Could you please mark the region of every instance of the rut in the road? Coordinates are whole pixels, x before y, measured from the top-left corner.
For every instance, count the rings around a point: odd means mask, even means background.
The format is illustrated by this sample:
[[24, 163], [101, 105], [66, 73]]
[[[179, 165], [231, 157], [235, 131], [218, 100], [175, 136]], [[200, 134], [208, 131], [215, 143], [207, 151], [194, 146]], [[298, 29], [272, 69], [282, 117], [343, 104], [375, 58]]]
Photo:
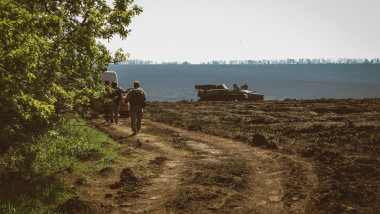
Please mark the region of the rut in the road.
[[[117, 193], [114, 198], [114, 203], [111, 205], [116, 208], [109, 211], [109, 213], [165, 213], [166, 211], [164, 204], [171, 198], [175, 197], [178, 188], [180, 176], [186, 168], [185, 163], [185, 158], [182, 152], [167, 145], [153, 136], [144, 134], [138, 136], [132, 136], [130, 131], [123, 125], [124, 121], [119, 125], [107, 124], [100, 120], [94, 120], [91, 122], [96, 124], [96, 127], [107, 133], [122, 144], [127, 143], [133, 144], [139, 152], [149, 159], [149, 166], [141, 166], [146, 168], [141, 171], [151, 170], [150, 176], [142, 175], [147, 173], [139, 173], [141, 176], [136, 176], [137, 180], [134, 184], [120, 185], [116, 185], [110, 188], [117, 188]], [[135, 172], [139, 170], [135, 168]]]
[[[313, 171], [311, 164], [293, 156], [289, 156], [266, 150], [251, 147], [242, 143], [232, 140], [201, 133], [189, 131], [172, 127], [164, 124], [147, 121], [147, 126], [152, 125], [157, 128], [170, 130], [177, 135], [191, 139], [187, 144], [193, 148], [206, 151], [202, 158], [192, 162], [195, 169], [187, 173], [187, 179], [182, 184], [182, 191], [178, 194], [183, 197], [193, 187], [198, 185], [198, 190], [205, 186], [207, 193], [210, 187], [219, 187], [215, 192], [222, 190], [227, 191], [228, 196], [223, 198], [222, 204], [212, 203], [218, 201], [212, 198], [207, 208], [224, 212], [234, 211], [245, 212], [261, 212], [265, 213], [292, 212], [306, 212], [310, 201], [309, 197], [317, 183], [317, 178]], [[177, 200], [184, 204], [192, 204], [189, 202], [183, 202], [179, 196]], [[195, 198], [195, 207], [200, 207], [199, 201]], [[218, 194], [214, 194], [212, 197], [218, 198]], [[186, 208], [186, 205], [179, 208]]]
[[[115, 213], [164, 213], [172, 211], [176, 213], [259, 213], [306, 212], [309, 201], [309, 196], [317, 182], [310, 165], [295, 157], [282, 155], [278, 153], [251, 147], [242, 143], [231, 140], [205, 134], [175, 128], [163, 124], [145, 120], [143, 126], [142, 134], [128, 139], [130, 140], [142, 142], [141, 152], [150, 157], [152, 164], [157, 164], [159, 169], [156, 175], [146, 179], [137, 186], [131, 189], [126, 188], [119, 191], [121, 197], [116, 197], [118, 208]], [[130, 135], [129, 129], [122, 125], [116, 126], [101, 129], [113, 136], [117, 135], [120, 139]], [[137, 194], [121, 194], [132, 191]], [[154, 162], [157, 158], [163, 161]], [[129, 121], [122, 121], [127, 125]]]

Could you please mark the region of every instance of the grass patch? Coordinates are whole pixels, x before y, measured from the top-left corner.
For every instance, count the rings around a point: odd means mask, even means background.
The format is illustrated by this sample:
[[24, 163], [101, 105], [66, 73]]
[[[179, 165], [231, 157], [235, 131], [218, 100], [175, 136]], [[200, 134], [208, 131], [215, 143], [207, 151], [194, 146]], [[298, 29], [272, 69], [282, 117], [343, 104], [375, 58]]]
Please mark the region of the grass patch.
[[[55, 175], [57, 172], [68, 169], [82, 173], [101, 169], [109, 164], [119, 161], [119, 157], [112, 147], [119, 146], [114, 141], [105, 134], [98, 131], [88, 126], [84, 121], [79, 118], [71, 116], [64, 116], [59, 122], [54, 125], [53, 129], [38, 138], [23, 144], [16, 147], [12, 147], [4, 154], [0, 158], [0, 213], [49, 213], [54, 212], [58, 204], [69, 198], [70, 194], [65, 186]], [[86, 160], [95, 150], [97, 154], [101, 154], [94, 164], [86, 164]], [[102, 142], [109, 142], [112, 146], [106, 147], [102, 146]]]

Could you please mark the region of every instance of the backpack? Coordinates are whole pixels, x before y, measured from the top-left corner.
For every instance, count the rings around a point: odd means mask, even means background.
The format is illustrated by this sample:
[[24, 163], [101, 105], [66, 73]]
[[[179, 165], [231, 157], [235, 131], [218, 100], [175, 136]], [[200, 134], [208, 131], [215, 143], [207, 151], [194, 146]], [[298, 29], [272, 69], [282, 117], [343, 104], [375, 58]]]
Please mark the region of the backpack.
[[130, 104], [132, 106], [142, 106], [144, 108], [146, 105], [146, 101], [144, 99], [144, 91], [141, 89], [131, 89], [133, 90], [129, 92], [131, 93]]

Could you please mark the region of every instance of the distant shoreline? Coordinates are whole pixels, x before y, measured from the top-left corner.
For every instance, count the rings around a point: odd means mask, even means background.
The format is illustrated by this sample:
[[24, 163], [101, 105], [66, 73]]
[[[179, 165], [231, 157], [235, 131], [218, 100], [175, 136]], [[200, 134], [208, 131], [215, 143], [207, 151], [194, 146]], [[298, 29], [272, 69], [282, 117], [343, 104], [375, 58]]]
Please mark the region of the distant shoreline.
[[345, 65], [341, 64], [323, 65], [221, 65], [112, 65], [108, 69], [117, 73], [121, 88], [131, 88], [133, 85], [133, 81], [138, 80], [142, 83], [142, 87], [146, 90], [149, 101], [163, 101], [198, 100], [197, 92], [194, 88], [195, 85], [222, 84], [226, 84], [228, 88], [232, 88], [233, 84], [240, 86], [247, 84], [249, 89], [264, 95], [264, 100], [307, 99], [334, 98], [338, 99], [353, 98], [357, 99], [366, 98], [380, 98], [380, 64], [372, 65]]
[[286, 59], [267, 59], [245, 60], [215, 60], [197, 63], [190, 63], [186, 61], [182, 62], [175, 61], [169, 62], [171, 61], [165, 62], [160, 62], [149, 60], [141, 60], [137, 59], [127, 60], [119, 64], [141, 65], [145, 64], [158, 65], [162, 64], [163, 65], [192, 65], [190, 64], [197, 65], [266, 65], [273, 64], [271, 65], [301, 64], [325, 64], [329, 65], [334, 64], [346, 64], [350, 65], [361, 64], [380, 64], [380, 58], [373, 58], [369, 59], [365, 58], [300, 58], [296, 59], [288, 58]]

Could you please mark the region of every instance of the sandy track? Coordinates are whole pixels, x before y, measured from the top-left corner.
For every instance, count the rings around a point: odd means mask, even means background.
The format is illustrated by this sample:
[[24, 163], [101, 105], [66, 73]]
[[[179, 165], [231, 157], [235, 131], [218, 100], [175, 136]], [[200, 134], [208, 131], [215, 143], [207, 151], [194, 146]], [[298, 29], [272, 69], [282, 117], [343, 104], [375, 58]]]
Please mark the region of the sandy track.
[[[147, 156], [153, 162], [157, 159], [163, 159], [162, 164], [154, 165], [158, 170], [156, 176], [146, 177], [139, 177], [140, 182], [135, 186], [121, 188], [118, 192], [118, 196], [114, 198], [113, 213], [247, 213], [302, 213], [307, 212], [310, 197], [317, 183], [317, 179], [310, 164], [297, 157], [285, 155], [272, 151], [254, 148], [240, 142], [197, 132], [189, 131], [173, 127], [160, 123], [144, 120], [142, 135], [132, 136], [128, 125], [130, 120], [123, 120], [121, 125], [109, 125], [100, 120], [90, 121], [98, 128], [112, 136], [121, 143], [128, 143], [135, 146], [139, 141], [142, 145], [137, 150]], [[168, 139], [181, 139], [186, 147], [176, 148]]]
[[[159, 127], [172, 130], [179, 135], [187, 137], [193, 140], [189, 145], [196, 148], [201, 148], [209, 152], [209, 157], [205, 158], [205, 162], [209, 159], [217, 159], [229, 157], [247, 163], [250, 171], [248, 183], [248, 187], [244, 192], [245, 200], [241, 202], [239, 209], [248, 211], [251, 210], [267, 213], [280, 213], [290, 211], [303, 213], [308, 209], [307, 205], [310, 199], [309, 197], [312, 193], [317, 184], [317, 177], [313, 172], [313, 168], [311, 164], [300, 158], [295, 156], [284, 155], [279, 153], [258, 148], [254, 148], [245, 144], [229, 139], [219, 137], [202, 133], [189, 131], [169, 126], [164, 124], [151, 121], [147, 121], [147, 123]], [[304, 179], [298, 186], [290, 187], [299, 191], [291, 196], [290, 203], [288, 199], [290, 192], [283, 186], [289, 184], [288, 180], [293, 178], [286, 176], [296, 169]], [[297, 168], [293, 167], [296, 163]]]
[[[281, 101], [239, 102], [196, 102], [182, 101], [173, 103], [169, 102], [152, 102], [147, 106], [145, 117], [153, 121], [159, 122], [189, 130], [210, 134], [231, 139], [248, 144], [258, 142], [252, 137], [257, 134], [263, 135], [272, 144], [276, 145], [280, 154], [281, 159], [279, 162], [285, 170], [283, 182], [286, 192], [282, 201], [288, 206], [296, 206], [297, 203], [304, 204], [303, 199], [307, 197], [308, 189], [313, 189], [310, 184], [318, 184], [313, 193], [311, 203], [307, 203], [309, 213], [377, 213], [380, 208], [380, 158], [380, 125], [379, 121], [380, 109], [380, 99], [331, 99], [309, 100], [287, 100]], [[318, 182], [309, 182], [316, 180], [315, 173], [318, 177]]]

